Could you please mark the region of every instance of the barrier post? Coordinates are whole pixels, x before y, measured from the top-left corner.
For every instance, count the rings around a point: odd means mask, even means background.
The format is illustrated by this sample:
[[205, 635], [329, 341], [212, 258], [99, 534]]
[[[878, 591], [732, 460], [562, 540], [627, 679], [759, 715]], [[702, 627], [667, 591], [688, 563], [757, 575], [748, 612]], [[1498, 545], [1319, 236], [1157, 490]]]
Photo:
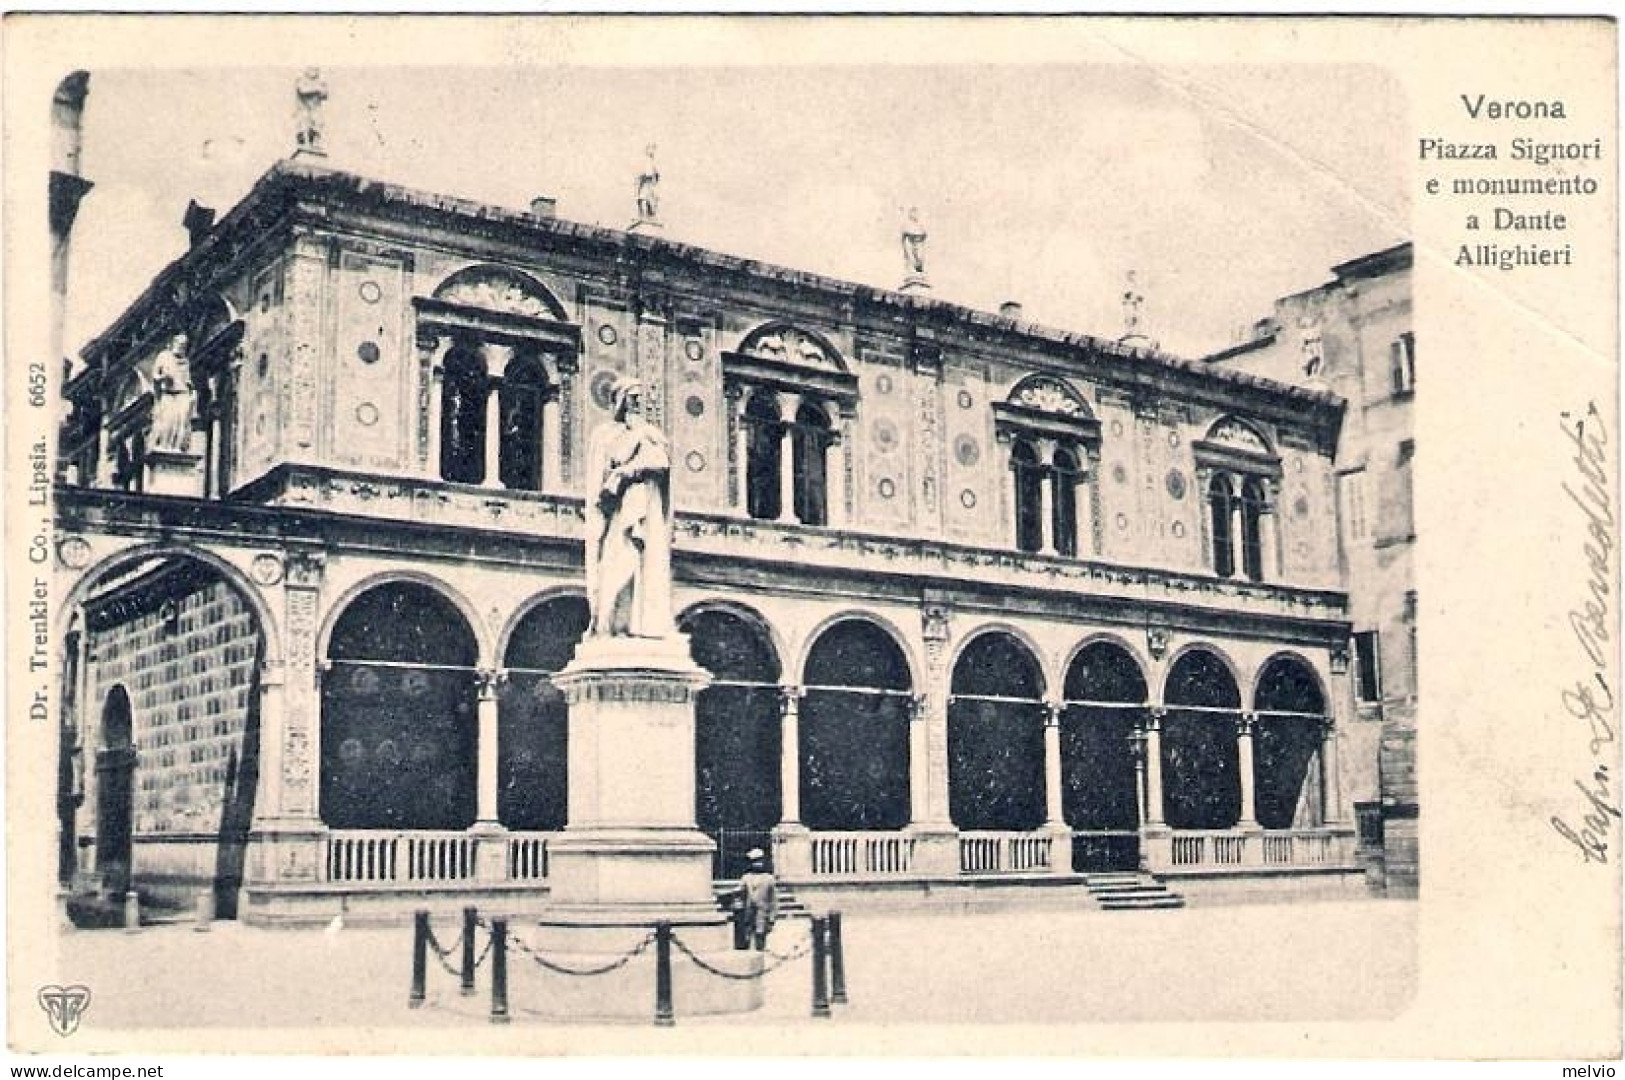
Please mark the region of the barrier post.
[[509, 1017], [506, 955], [507, 919], [493, 919], [491, 925], [492, 983], [490, 1022], [496, 1024], [509, 1023]]
[[475, 907], [465, 907], [462, 911], [462, 926], [461, 975], [460, 991], [464, 996], [475, 994], [475, 941], [477, 913]]
[[135, 932], [140, 930], [140, 898], [138, 892], [131, 890], [124, 893], [124, 929], [128, 932]]
[[409, 1000], [409, 1008], [419, 1008], [425, 999], [426, 964], [429, 930], [429, 913], [425, 910], [420, 910], [414, 913], [414, 923], [411, 986]]
[[656, 1001], [654, 1022], [656, 1026], [669, 1027], [674, 1025], [672, 994], [671, 948], [672, 932], [671, 923], [663, 921], [656, 924]]
[[847, 998], [844, 968], [844, 954], [842, 932], [842, 917], [839, 911], [831, 911], [828, 916], [828, 952], [830, 967], [830, 998], [833, 1003], [842, 1004], [847, 1003]]
[[736, 905], [732, 911], [733, 947], [737, 952], [751, 948], [751, 927], [749, 919], [749, 907], [742, 895], [736, 899]]
[[825, 917], [814, 915], [812, 919], [811, 933], [812, 951], [812, 1004], [811, 1015], [815, 1018], [829, 1018], [831, 1014], [829, 1006], [826, 981], [826, 932], [827, 926]]

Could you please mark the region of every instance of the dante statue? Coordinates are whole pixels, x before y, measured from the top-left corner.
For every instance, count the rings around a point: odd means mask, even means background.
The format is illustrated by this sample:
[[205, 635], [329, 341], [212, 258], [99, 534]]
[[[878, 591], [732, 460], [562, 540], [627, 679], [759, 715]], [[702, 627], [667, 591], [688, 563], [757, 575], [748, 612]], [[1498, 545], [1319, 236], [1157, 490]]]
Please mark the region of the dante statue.
[[586, 574], [590, 613], [588, 636], [666, 637], [675, 633], [671, 607], [671, 532], [670, 457], [664, 434], [642, 417], [642, 384], [634, 378], [621, 377], [610, 391], [615, 424], [602, 426], [594, 435], [589, 452], [589, 478], [598, 477], [597, 486], [586, 498]]
[[325, 154], [322, 108], [328, 96], [328, 90], [318, 68], [312, 67], [306, 69], [294, 86], [298, 107], [296, 135], [296, 150], [319, 155]]
[[187, 355], [189, 345], [186, 333], [175, 333], [167, 346], [155, 359], [151, 372], [154, 399], [151, 413], [148, 448], [187, 452], [191, 440], [195, 395], [190, 376], [190, 363]]
[[901, 238], [906, 272], [909, 277], [923, 277], [925, 273], [923, 248], [928, 234], [920, 221], [918, 207], [909, 207], [901, 227]]

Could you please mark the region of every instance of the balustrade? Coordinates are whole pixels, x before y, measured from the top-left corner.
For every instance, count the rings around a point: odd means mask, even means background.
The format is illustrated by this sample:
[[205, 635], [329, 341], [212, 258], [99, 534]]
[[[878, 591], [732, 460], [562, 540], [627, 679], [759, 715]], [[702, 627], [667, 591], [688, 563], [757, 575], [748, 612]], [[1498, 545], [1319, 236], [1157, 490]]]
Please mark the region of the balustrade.
[[810, 835], [811, 869], [814, 876], [878, 877], [908, 874], [912, 868], [914, 841], [912, 837], [896, 833], [838, 832], [820, 832]]
[[1052, 865], [1052, 840], [1050, 836], [1019, 832], [979, 831], [959, 833], [960, 870], [966, 873], [1005, 873], [1049, 870]]

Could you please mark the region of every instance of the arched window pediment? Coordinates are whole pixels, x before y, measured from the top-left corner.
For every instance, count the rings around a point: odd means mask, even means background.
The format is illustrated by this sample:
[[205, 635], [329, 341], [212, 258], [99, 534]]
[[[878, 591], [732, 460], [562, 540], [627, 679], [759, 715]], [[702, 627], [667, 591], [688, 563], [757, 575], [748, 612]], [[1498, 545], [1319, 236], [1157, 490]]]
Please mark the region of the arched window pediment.
[[1192, 443], [1192, 450], [1198, 465], [1231, 471], [1242, 475], [1280, 477], [1283, 473], [1279, 457], [1269, 441], [1256, 427], [1232, 416], [1225, 416], [1216, 421], [1209, 429], [1205, 437]]
[[1100, 424], [1079, 393], [1062, 379], [1042, 374], [1033, 374], [1019, 381], [1005, 400], [994, 404], [996, 428], [1002, 437], [1017, 434], [1079, 443], [1091, 447], [1099, 446]]
[[848, 369], [838, 351], [821, 335], [783, 321], [774, 321], [763, 325], [752, 331], [743, 339], [737, 351], [738, 355], [824, 371], [846, 373]]
[[480, 265], [466, 268], [451, 275], [434, 290], [432, 299], [450, 304], [536, 319], [566, 321], [565, 309], [546, 287], [527, 274], [501, 266]]
[[843, 409], [851, 408], [857, 400], [857, 378], [849, 371], [843, 358], [828, 340], [815, 332], [779, 320], [766, 323], [746, 335], [735, 351], [722, 353], [725, 380], [732, 384], [758, 386], [788, 393], [806, 395], [840, 404]]

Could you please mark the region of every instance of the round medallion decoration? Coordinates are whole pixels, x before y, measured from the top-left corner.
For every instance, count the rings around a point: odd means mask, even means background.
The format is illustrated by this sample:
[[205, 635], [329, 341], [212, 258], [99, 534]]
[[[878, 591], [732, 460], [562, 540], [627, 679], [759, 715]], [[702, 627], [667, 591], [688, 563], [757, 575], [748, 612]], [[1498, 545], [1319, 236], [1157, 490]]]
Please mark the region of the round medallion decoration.
[[878, 449], [884, 453], [889, 453], [896, 449], [898, 441], [898, 433], [894, 424], [889, 420], [883, 418], [875, 421], [871, 429], [871, 435]]
[[365, 695], [377, 694], [382, 683], [377, 672], [369, 668], [359, 668], [354, 671], [350, 681], [350, 689], [357, 693]]
[[618, 340], [618, 335], [616, 329], [611, 325], [606, 323], [598, 326], [596, 335], [602, 344], [606, 345], [614, 345]]
[[381, 299], [382, 293], [381, 287], [374, 281], [369, 280], [361, 283], [358, 288], [358, 294], [363, 301], [369, 304], [375, 304]]
[[407, 696], [418, 697], [429, 690], [429, 677], [427, 672], [409, 670], [402, 675], [401, 688]]
[[271, 553], [260, 553], [253, 558], [250, 568], [250, 574], [254, 581], [263, 586], [273, 586], [281, 581], [284, 573], [282, 561], [279, 557]]
[[1183, 538], [1186, 533], [1184, 522], [1175, 520], [1171, 527], [1172, 535], [1177, 538]]
[[877, 392], [881, 394], [891, 394], [893, 387], [891, 376], [884, 374], [877, 376], [876, 385]]
[[969, 435], [961, 435], [955, 440], [954, 449], [955, 457], [961, 466], [968, 468], [975, 466], [979, 462], [980, 452], [979, 443], [975, 438]]
[[589, 394], [591, 399], [598, 408], [607, 411], [611, 408], [610, 392], [618, 376], [616, 371], [605, 369], [597, 372], [592, 378], [589, 385]]
[[419, 765], [425, 764], [433, 760], [435, 753], [434, 748], [428, 743], [420, 740], [412, 742], [410, 752], [412, 763]]
[[376, 760], [387, 767], [398, 766], [404, 758], [394, 739], [386, 739], [380, 742], [375, 753]]
[[1303, 495], [1299, 495], [1294, 502], [1293, 507], [1294, 516], [1301, 519], [1307, 517], [1309, 510], [1309, 506], [1307, 498]]
[[969, 489], [961, 491], [960, 500], [963, 506], [967, 509], [972, 509], [976, 506], [978, 501], [975, 492]]
[[896, 486], [894, 481], [890, 477], [885, 477], [880, 479], [877, 485], [877, 491], [882, 498], [889, 499], [895, 495], [896, 491]]
[[959, 407], [963, 409], [969, 409], [973, 407], [974, 403], [974, 398], [968, 390], [961, 389], [958, 393], [957, 400]]
[[378, 345], [371, 341], [367, 341], [358, 346], [357, 353], [359, 359], [366, 364], [374, 364], [379, 360], [381, 355]]
[[689, 338], [684, 345], [684, 353], [688, 360], [696, 362], [702, 360], [705, 354], [704, 344], [701, 340], [694, 338]]
[[64, 566], [70, 569], [80, 569], [87, 565], [91, 556], [91, 549], [89, 543], [81, 536], [69, 536], [60, 541], [57, 547], [58, 557]]
[[1177, 469], [1172, 469], [1166, 476], [1166, 487], [1169, 494], [1176, 501], [1182, 500], [1186, 493], [1186, 481], [1182, 473]]
[[1123, 433], [1123, 426], [1121, 421], [1117, 419], [1113, 419], [1110, 426], [1110, 431], [1113, 436], [1121, 436]]
[[380, 414], [378, 408], [372, 402], [362, 402], [355, 408], [355, 416], [358, 422], [364, 426], [373, 426], [378, 422]]
[[699, 417], [703, 415], [705, 410], [705, 403], [699, 396], [689, 396], [685, 402], [685, 408], [688, 414], [692, 417]]
[[686, 466], [692, 472], [698, 473], [703, 471], [706, 466], [706, 460], [703, 454], [698, 451], [691, 451], [686, 455], [685, 462]]
[[351, 765], [359, 764], [366, 754], [361, 742], [355, 738], [347, 738], [340, 743], [339, 754], [344, 762]]
[[1112, 475], [1114, 482], [1121, 484], [1127, 482], [1127, 473], [1125, 467], [1120, 463], [1113, 465]]
[[1127, 515], [1122, 513], [1116, 514], [1115, 523], [1119, 530], [1127, 530], [1129, 523]]
[[1168, 433], [1167, 439], [1170, 447], [1177, 447], [1180, 443], [1180, 432], [1176, 429], [1171, 429]]

